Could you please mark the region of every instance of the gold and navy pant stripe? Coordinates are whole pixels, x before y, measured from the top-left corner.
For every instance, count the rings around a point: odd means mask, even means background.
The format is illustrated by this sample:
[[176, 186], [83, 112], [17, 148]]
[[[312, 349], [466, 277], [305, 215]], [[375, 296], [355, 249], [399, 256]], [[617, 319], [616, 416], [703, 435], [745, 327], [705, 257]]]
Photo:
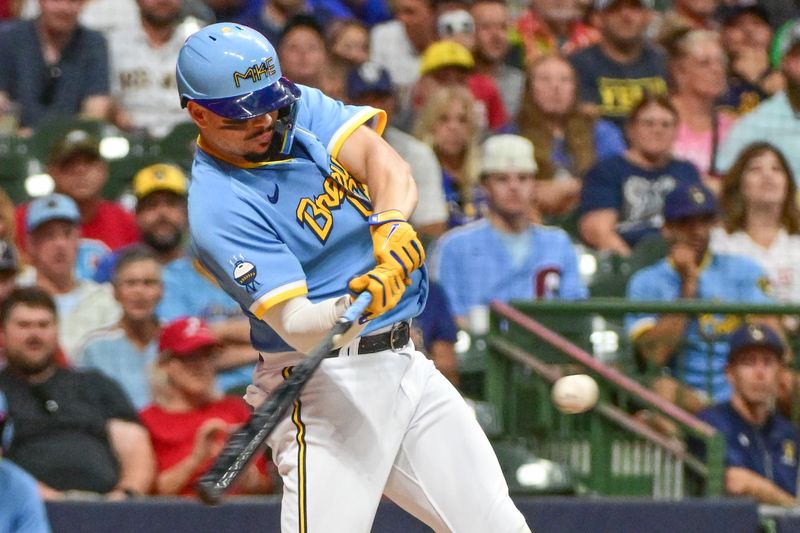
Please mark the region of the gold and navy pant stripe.
[[[297, 430], [296, 441], [298, 446], [297, 457], [298, 493], [298, 529], [299, 533], [307, 533], [308, 529], [307, 518], [306, 468], [306, 427], [301, 417], [302, 403], [299, 398], [294, 401], [291, 419]], [[287, 367], [283, 369], [282, 374], [285, 380], [292, 372], [292, 367]]]

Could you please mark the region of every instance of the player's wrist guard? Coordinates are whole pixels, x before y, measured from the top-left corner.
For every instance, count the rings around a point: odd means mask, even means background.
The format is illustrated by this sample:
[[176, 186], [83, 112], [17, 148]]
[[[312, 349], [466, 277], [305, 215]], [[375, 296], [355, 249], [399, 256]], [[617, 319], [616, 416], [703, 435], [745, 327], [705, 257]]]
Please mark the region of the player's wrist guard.
[[409, 224], [401, 211], [393, 209], [372, 214], [368, 219], [373, 242], [374, 255], [378, 265], [385, 263], [397, 265], [401, 268], [404, 275], [407, 279], [413, 271], [421, 267], [425, 259], [425, 251], [413, 227]]

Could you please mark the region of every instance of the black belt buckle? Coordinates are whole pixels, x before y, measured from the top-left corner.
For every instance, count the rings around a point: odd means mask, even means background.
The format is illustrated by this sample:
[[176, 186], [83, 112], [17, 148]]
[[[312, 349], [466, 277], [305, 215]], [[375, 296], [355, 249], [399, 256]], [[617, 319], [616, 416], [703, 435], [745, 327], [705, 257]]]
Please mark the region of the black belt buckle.
[[403, 321], [394, 325], [390, 331], [389, 340], [389, 346], [392, 351], [398, 351], [405, 347], [409, 340], [409, 332], [410, 334], [409, 324], [407, 321]]

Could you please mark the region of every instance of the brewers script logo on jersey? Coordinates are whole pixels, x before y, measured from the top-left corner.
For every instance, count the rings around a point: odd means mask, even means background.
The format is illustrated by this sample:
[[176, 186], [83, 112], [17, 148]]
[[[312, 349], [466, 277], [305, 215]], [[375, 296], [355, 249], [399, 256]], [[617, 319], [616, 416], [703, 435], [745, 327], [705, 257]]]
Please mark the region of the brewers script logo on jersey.
[[335, 159], [331, 158], [331, 171], [324, 181], [323, 186], [324, 193], [312, 198], [306, 197], [302, 198], [298, 204], [296, 212], [297, 220], [301, 226], [309, 228], [320, 241], [324, 245], [333, 227], [333, 212], [340, 209], [344, 198], [366, 219], [371, 213], [372, 208], [366, 186], [353, 178], [349, 174]]
[[256, 280], [257, 274], [257, 267], [252, 263], [246, 260], [240, 254], [238, 258], [235, 257], [229, 261], [233, 267], [233, 276], [236, 282], [245, 288], [250, 295], [256, 292], [261, 283]]
[[263, 76], [274, 76], [276, 72], [276, 68], [274, 62], [274, 58], [270, 57], [264, 61], [257, 65], [249, 67], [243, 74], [237, 71], [233, 72], [233, 78], [236, 88], [240, 87], [240, 80], [250, 79], [254, 83], [260, 81]]

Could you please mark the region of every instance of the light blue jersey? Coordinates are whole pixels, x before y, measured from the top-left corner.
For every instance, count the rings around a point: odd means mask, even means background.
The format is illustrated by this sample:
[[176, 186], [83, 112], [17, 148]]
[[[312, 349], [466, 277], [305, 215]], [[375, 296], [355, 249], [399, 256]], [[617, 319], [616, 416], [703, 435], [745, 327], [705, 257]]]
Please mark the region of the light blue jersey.
[[440, 240], [431, 260], [433, 276], [442, 286], [446, 294], [453, 313], [457, 316], [466, 316], [472, 306], [488, 305], [491, 300], [508, 301], [512, 299], [579, 299], [587, 297], [587, 291], [580, 279], [576, 251], [568, 235], [560, 228], [532, 225], [522, 236], [524, 248], [521, 254], [504, 242], [504, 237], [486, 218], [449, 231]]
[[[283, 352], [292, 350], [262, 319], [267, 309], [290, 298], [306, 295], [314, 303], [346, 294], [348, 280], [375, 267], [372, 240], [366, 219], [373, 212], [365, 186], [353, 178], [335, 159], [343, 143], [356, 128], [373, 119], [378, 120], [378, 131], [385, 125], [385, 113], [374, 108], [347, 106], [312, 88], [300, 86], [302, 92], [290, 159], [249, 165], [245, 168], [228, 163], [221, 154], [214, 154], [200, 142], [193, 166], [189, 198], [189, 219], [192, 242], [196, 255], [225, 291], [239, 303], [250, 319], [253, 346], [261, 352]], [[424, 306], [427, 295], [427, 272], [424, 267], [412, 274], [411, 283], [396, 307], [369, 323], [364, 330], [365, 334], [392, 323], [416, 316]]]
[[[731, 389], [724, 372], [729, 347], [728, 343], [730, 334], [741, 324], [741, 317], [705, 314], [689, 322], [686, 330], [683, 349], [680, 355], [685, 360], [680, 363], [680, 357], [673, 357], [669, 364], [673, 374], [695, 388], [708, 392], [716, 403], [730, 399]], [[767, 287], [766, 276], [762, 268], [749, 258], [732, 255], [709, 254], [701, 266], [701, 271], [696, 299], [711, 302], [767, 303], [772, 301], [765, 291]], [[676, 300], [680, 297], [681, 279], [669, 261], [665, 259], [655, 264], [636, 272], [630, 280], [627, 291], [628, 298], [633, 301], [659, 302]], [[654, 326], [660, 316], [653, 314], [631, 314], [626, 317], [626, 328], [630, 337], [634, 340]]]

